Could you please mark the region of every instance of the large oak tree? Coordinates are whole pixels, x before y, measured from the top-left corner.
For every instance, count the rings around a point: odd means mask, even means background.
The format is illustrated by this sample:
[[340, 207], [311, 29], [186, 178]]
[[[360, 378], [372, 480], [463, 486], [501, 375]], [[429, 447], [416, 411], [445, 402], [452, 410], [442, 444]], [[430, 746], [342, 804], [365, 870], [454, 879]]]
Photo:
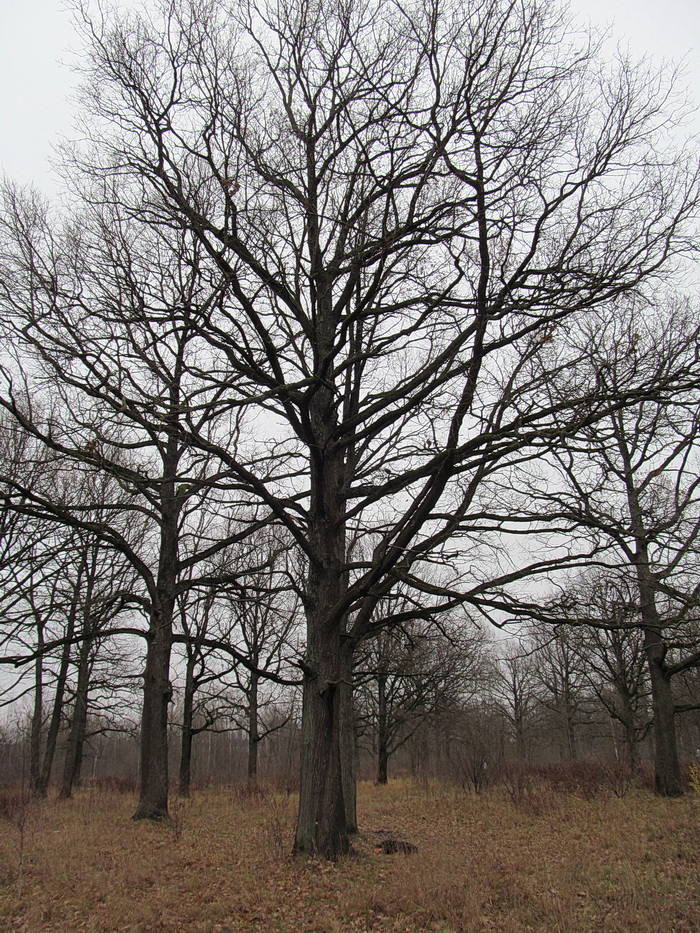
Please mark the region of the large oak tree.
[[[347, 850], [352, 823], [351, 684], [354, 646], [375, 632], [376, 606], [400, 584], [424, 600], [431, 616], [461, 599], [476, 599], [497, 572], [456, 560], [447, 547], [454, 534], [473, 550], [494, 540], [503, 520], [494, 504], [492, 476], [512, 463], [537, 456], [583, 425], [651, 389], [644, 379], [611, 396], [586, 375], [573, 379], [567, 397], [555, 400], [545, 390], [550, 377], [577, 364], [576, 348], [554, 360], [554, 374], [535, 364], [545, 343], [567, 340], [566, 320], [576, 316], [613, 314], [619, 296], [643, 292], [646, 280], [690, 248], [688, 233], [697, 209], [697, 180], [685, 157], [669, 150], [666, 83], [622, 60], [608, 66], [593, 41], [573, 30], [557, 6], [532, 2], [411, 3], [285, 0], [266, 4], [173, 0], [147, 15], [113, 13], [91, 17], [86, 5], [78, 4], [88, 44], [85, 138], [72, 160], [85, 177], [119, 179], [119, 203], [135, 223], [191, 234], [219, 292], [197, 316], [197, 338], [206, 342], [217, 365], [197, 369], [223, 406], [241, 415], [232, 422], [242, 442], [232, 445], [179, 403], [172, 409], [166, 434], [219, 459], [242, 493], [287, 529], [307, 570], [301, 592], [306, 616], [302, 772], [296, 851], [333, 857]], [[424, 564], [442, 561], [440, 582]]]

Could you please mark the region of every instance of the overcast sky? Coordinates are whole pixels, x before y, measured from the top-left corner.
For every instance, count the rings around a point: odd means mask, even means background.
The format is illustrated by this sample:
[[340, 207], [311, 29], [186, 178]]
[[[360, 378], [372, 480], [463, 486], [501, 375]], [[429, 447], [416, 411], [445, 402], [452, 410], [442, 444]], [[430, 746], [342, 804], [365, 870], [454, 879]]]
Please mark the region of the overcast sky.
[[[69, 99], [76, 80], [68, 64], [72, 60], [71, 48], [77, 45], [63, 0], [0, 0], [0, 171], [21, 183], [32, 182], [49, 194], [55, 187], [49, 162], [53, 144], [64, 134], [70, 136], [72, 106]], [[614, 25], [615, 38], [629, 43], [634, 56], [651, 55], [659, 61], [665, 58], [686, 59], [688, 79], [695, 101], [700, 105], [700, 0], [572, 0], [570, 8], [584, 19], [602, 25]]]

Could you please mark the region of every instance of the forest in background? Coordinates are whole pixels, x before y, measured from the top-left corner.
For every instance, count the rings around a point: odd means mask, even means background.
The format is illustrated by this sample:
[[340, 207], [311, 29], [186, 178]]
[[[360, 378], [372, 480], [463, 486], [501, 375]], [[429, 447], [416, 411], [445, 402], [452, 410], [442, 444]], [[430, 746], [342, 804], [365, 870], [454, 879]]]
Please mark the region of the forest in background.
[[174, 770], [183, 796], [192, 780], [299, 776], [295, 852], [332, 859], [347, 852], [355, 832], [357, 767], [383, 783], [393, 767], [479, 786], [512, 765], [590, 758], [638, 775], [651, 757], [657, 794], [674, 797], [684, 792], [681, 760], [697, 756], [700, 652], [698, 546], [700, 351], [695, 269], [700, 183], [695, 147], [681, 137], [684, 107], [672, 73], [609, 54], [600, 35], [582, 32], [555, 3], [255, 3], [179, 0], [136, 12], [73, 6], [85, 51], [80, 139], [64, 148], [66, 198], [58, 205], [6, 182], [0, 214], [1, 600], [8, 781], [22, 777], [38, 797], [54, 782], [64, 798], [88, 774], [139, 781], [136, 819], [167, 819]]

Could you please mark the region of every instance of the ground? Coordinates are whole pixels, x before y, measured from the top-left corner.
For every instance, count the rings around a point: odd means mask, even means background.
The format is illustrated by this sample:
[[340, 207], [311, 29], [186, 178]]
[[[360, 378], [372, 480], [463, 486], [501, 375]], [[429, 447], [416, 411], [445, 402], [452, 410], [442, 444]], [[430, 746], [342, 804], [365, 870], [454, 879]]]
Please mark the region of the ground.
[[[360, 835], [355, 842], [355, 854], [332, 865], [290, 857], [296, 801], [293, 794], [269, 788], [254, 797], [236, 789], [203, 790], [185, 802], [174, 802], [172, 824], [132, 823], [134, 797], [101, 788], [84, 789], [73, 801], [31, 801], [27, 807], [6, 801], [0, 825], [0, 933], [275, 933], [349, 933], [363, 931], [440, 933], [606, 931], [650, 933], [700, 930], [700, 796], [692, 793], [682, 799], [661, 800], [647, 791], [631, 790], [622, 799], [601, 790], [591, 797], [545, 784], [476, 795], [445, 785], [398, 780], [385, 787], [362, 784], [359, 790]], [[375, 851], [376, 843], [388, 835], [414, 843], [418, 852], [386, 855]]]

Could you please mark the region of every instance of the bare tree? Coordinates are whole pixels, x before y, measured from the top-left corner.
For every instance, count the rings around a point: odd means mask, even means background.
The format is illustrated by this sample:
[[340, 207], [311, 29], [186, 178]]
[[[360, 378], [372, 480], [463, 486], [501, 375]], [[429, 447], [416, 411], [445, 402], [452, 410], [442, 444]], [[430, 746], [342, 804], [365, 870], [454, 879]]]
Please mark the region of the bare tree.
[[[248, 738], [247, 779], [252, 786], [257, 782], [259, 745], [264, 739], [285, 726], [289, 715], [280, 715], [280, 710], [293, 708], [284, 702], [285, 686], [279, 683], [279, 678], [285, 675], [293, 678], [295, 672], [290, 670], [290, 661], [298, 658], [300, 610], [298, 596], [290, 585], [290, 542], [269, 532], [261, 532], [245, 543], [245, 553], [233, 548], [224, 556], [227, 564], [233, 563], [238, 569], [235, 588], [232, 592], [222, 588], [220, 598], [223, 608], [220, 624], [222, 639], [239, 646], [239, 651], [252, 662], [248, 668], [237, 665], [234, 669], [235, 687], [231, 694], [241, 697], [239, 702], [229, 700], [229, 717]], [[277, 684], [271, 681], [270, 674], [276, 678]]]
[[651, 725], [649, 699], [648, 673], [634, 582], [619, 574], [615, 575], [599, 573], [586, 577], [582, 575], [575, 582], [575, 595], [571, 602], [572, 623], [576, 624], [582, 615], [588, 618], [596, 618], [596, 626], [577, 626], [577, 638], [572, 643], [575, 651], [579, 653], [584, 677], [613, 722], [618, 723], [622, 730], [625, 765], [634, 773], [640, 768], [639, 743], [647, 734]]
[[[231, 664], [219, 664], [216, 648], [207, 646], [208, 637], [211, 633], [211, 618], [216, 596], [212, 589], [203, 593], [190, 589], [180, 594], [177, 601], [179, 622], [185, 637], [183, 646], [185, 657], [184, 682], [182, 696], [181, 736], [178, 792], [181, 797], [190, 797], [192, 753], [193, 741], [196, 735], [215, 727], [223, 714], [221, 701], [225, 690], [220, 684], [222, 677], [231, 670]], [[214, 695], [205, 691], [208, 685], [214, 685]]]
[[[536, 456], [625, 400], [587, 379], [574, 380], [567, 398], [554, 401], [545, 389], [552, 374], [533, 365], [545, 343], [567, 344], [566, 319], [608, 310], [619, 295], [643, 291], [645, 280], [689, 247], [687, 232], [696, 212], [697, 182], [684, 155], [664, 150], [658, 130], [667, 128], [668, 86], [624, 61], [605, 67], [594, 43], [572, 32], [557, 7], [500, 2], [399, 5], [345, 2], [268, 4], [179, 0], [162, 4], [149, 18], [130, 13], [94, 19], [78, 4], [90, 50], [85, 147], [74, 155], [74, 165], [94, 178], [120, 179], [115, 197], [139, 224], [193, 236], [218, 297], [201, 305], [195, 321], [210, 365], [198, 369], [246, 442], [233, 446], [211, 429], [192, 398], [157, 402], [165, 471], [149, 481], [163, 502], [163, 528], [174, 526], [180, 463], [167, 458], [184, 432], [188, 444], [217, 455], [244, 494], [287, 530], [307, 563], [303, 600], [306, 617], [302, 774], [295, 850], [332, 858], [348, 849], [352, 807], [347, 750], [352, 740], [351, 689], [354, 646], [374, 633], [375, 608], [399, 583], [426, 600], [425, 614], [482, 597], [494, 564], [475, 582], [446, 548], [451, 535], [494, 544], [504, 519], [495, 512], [489, 478], [512, 461]], [[152, 594], [159, 611], [150, 642], [167, 636], [173, 584]], [[167, 707], [167, 671], [150, 663], [154, 702]], [[453, 569], [438, 586], [424, 564], [439, 559]], [[108, 398], [114, 411], [133, 398], [121, 390]], [[625, 389], [632, 396], [651, 391], [645, 381]], [[575, 346], [555, 368], [576, 363]], [[140, 489], [145, 481], [130, 473], [127, 481]], [[51, 296], [53, 276], [39, 281]], [[173, 566], [174, 548], [161, 567]]]
[[538, 700], [538, 694], [535, 659], [525, 640], [510, 641], [503, 649], [497, 665], [491, 689], [493, 698], [497, 708], [507, 721], [515, 744], [517, 757], [521, 762], [530, 759], [531, 750], [529, 740], [534, 722]]
[[380, 785], [388, 783], [388, 767], [391, 757], [410, 740], [417, 730], [430, 721], [439, 722], [441, 716], [462, 707], [474, 697], [486, 678], [485, 641], [484, 633], [474, 625], [466, 624], [456, 612], [452, 618], [442, 619], [439, 625], [424, 621], [404, 623], [401, 627], [391, 626], [389, 618], [383, 631], [359, 649], [356, 664], [357, 719], [360, 731], [373, 733], [377, 765], [376, 780]]
[[[201, 270], [200, 249], [187, 235], [133, 224], [118, 199], [118, 187], [103, 186], [85, 194], [85, 208], [80, 217], [55, 224], [38, 198], [7, 189], [2, 224], [4, 273], [0, 296], [5, 312], [6, 351], [1, 366], [5, 385], [1, 403], [22, 430], [50, 450], [58, 496], [46, 486], [9, 469], [2, 476], [7, 507], [58, 522], [96, 537], [127, 559], [141, 583], [123, 595], [128, 603], [142, 607], [149, 619], [146, 642], [141, 740], [141, 794], [135, 818], [167, 816], [167, 724], [171, 697], [170, 664], [174, 633], [173, 614], [178, 593], [195, 584], [218, 550], [249, 532], [245, 523], [232, 524], [231, 514], [241, 510], [256, 528], [255, 510], [232, 489], [218, 462], [187, 445], [184, 424], [194, 425], [200, 434], [217, 429], [234, 445], [237, 428], [229, 411], [218, 421], [220, 389], [208, 390], [209, 378], [197, 374], [212, 361], [198, 336], [200, 316], [221, 296], [221, 285]], [[92, 482], [76, 488], [62, 481], [78, 464]], [[202, 512], [208, 517], [202, 534]]]
[[589, 366], [608, 392], [620, 392], [644, 370], [665, 374], [682, 369], [696, 376], [683, 391], [668, 397], [651, 397], [612, 413], [594, 429], [586, 428], [555, 458], [567, 489], [553, 497], [559, 514], [568, 512], [608, 545], [607, 564], [632, 571], [636, 592], [636, 603], [650, 677], [653, 710], [657, 792], [672, 796], [682, 793], [674, 719], [676, 713], [671, 679], [700, 662], [697, 643], [687, 623], [694, 623], [700, 583], [698, 572], [698, 546], [700, 531], [700, 482], [698, 478], [700, 369], [697, 319], [692, 312], [681, 307], [663, 315], [643, 316], [636, 308], [607, 327], [585, 332]]
[[580, 728], [590, 717], [590, 689], [584, 674], [584, 666], [577, 645], [578, 631], [566, 625], [553, 626], [535, 624], [529, 627], [527, 643], [533, 657], [535, 678], [539, 686], [539, 702], [554, 716], [555, 730], [564, 739], [559, 744], [561, 758], [574, 761], [579, 757], [579, 743], [578, 739]]

